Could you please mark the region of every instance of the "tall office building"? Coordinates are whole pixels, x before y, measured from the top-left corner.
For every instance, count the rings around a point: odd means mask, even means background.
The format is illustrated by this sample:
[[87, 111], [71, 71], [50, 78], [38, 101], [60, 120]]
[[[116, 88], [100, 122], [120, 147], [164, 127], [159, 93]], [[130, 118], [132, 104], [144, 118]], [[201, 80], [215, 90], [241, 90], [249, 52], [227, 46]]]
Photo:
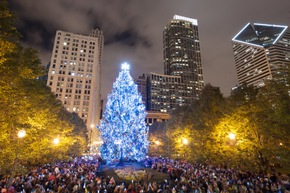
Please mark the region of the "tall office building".
[[235, 63], [238, 77], [238, 81], [239, 85], [245, 84], [252, 85], [256, 87], [260, 87], [264, 85], [264, 80], [270, 80], [274, 78], [276, 74], [281, 74], [285, 68], [289, 68], [290, 64], [290, 32], [287, 26], [275, 25], [264, 24], [258, 23], [248, 23], [232, 40], [234, 56]]
[[202, 67], [201, 58], [199, 37], [198, 32], [198, 24], [196, 19], [175, 15], [173, 18], [165, 28], [163, 32], [163, 45], [164, 67], [164, 71], [165, 75], [174, 76], [181, 76], [181, 83], [184, 91], [180, 97], [184, 102], [184, 104], [190, 104], [194, 99], [198, 99], [201, 91], [204, 85]]
[[204, 85], [201, 60], [200, 47], [199, 41], [197, 20], [191, 18], [175, 15], [173, 18], [165, 28], [163, 32], [163, 43], [164, 65], [164, 74], [150, 73], [142, 76], [137, 79], [136, 82], [143, 96], [144, 103], [146, 104], [146, 109], [148, 113], [147, 122], [150, 125], [157, 121], [165, 121], [170, 118], [169, 113], [177, 108], [177, 107], [190, 105], [194, 100], [199, 99], [199, 95]]
[[190, 105], [192, 101], [198, 99], [201, 91], [204, 85], [203, 79], [198, 31], [197, 20], [186, 17], [175, 15], [173, 18], [165, 28], [163, 32], [163, 46], [164, 68], [164, 74], [160, 74], [152, 73], [148, 75], [148, 91], [148, 111], [170, 112], [180, 106]]
[[88, 129], [90, 143], [98, 140], [98, 133], [95, 128], [98, 123], [99, 125], [101, 108], [100, 85], [100, 73], [103, 51], [103, 35], [101, 30], [97, 29], [93, 29], [91, 34], [88, 36], [80, 35], [69, 32], [57, 31], [56, 34], [48, 75], [47, 85], [48, 85], [59, 100], [61, 100], [64, 106], [68, 111], [77, 113], [82, 118], [86, 124]]
[[199, 95], [204, 85], [201, 60], [200, 46], [199, 41], [197, 20], [191, 18], [175, 15], [173, 18], [165, 28], [163, 32], [163, 43], [164, 65], [164, 74], [151, 73], [143, 76], [141, 81], [139, 77], [139, 90], [144, 90], [144, 84], [146, 88], [146, 95], [142, 98], [146, 99], [145, 103], [148, 111], [166, 113], [168, 113], [178, 107], [183, 106], [190, 105], [194, 100], [199, 99]]

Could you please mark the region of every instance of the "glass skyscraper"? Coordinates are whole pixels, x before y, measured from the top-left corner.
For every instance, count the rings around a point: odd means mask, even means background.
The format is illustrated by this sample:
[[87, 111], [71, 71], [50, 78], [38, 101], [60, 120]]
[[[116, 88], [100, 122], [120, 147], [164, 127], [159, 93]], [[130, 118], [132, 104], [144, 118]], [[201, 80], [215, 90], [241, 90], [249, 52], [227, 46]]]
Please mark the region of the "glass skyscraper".
[[[199, 95], [204, 85], [202, 69], [201, 57], [198, 30], [197, 20], [191, 18], [175, 15], [165, 28], [163, 32], [163, 42], [164, 64], [164, 74], [151, 73], [146, 75], [142, 80], [146, 82], [147, 87], [146, 96], [142, 96], [146, 99], [145, 103], [148, 111], [155, 112], [168, 113], [178, 107], [183, 106], [190, 105], [194, 100], [199, 99]], [[141, 91], [141, 83], [139, 83], [139, 88]]]
[[265, 24], [257, 23], [248, 23], [232, 40], [234, 56], [235, 63], [238, 77], [238, 81], [239, 85], [245, 84], [248, 85], [252, 85], [258, 87], [264, 86], [264, 80], [270, 80], [276, 77], [275, 75], [284, 73], [282, 69], [289, 68], [290, 62], [290, 35], [289, 31], [288, 26], [276, 25]]
[[163, 41], [164, 71], [165, 75], [178, 76], [182, 77], [180, 83], [184, 85], [184, 92], [182, 97], [186, 104], [190, 104], [193, 99], [198, 99], [200, 91], [204, 85], [202, 68], [200, 48], [200, 44], [198, 32], [198, 24], [196, 19], [175, 15], [173, 18], [165, 28], [163, 32]]

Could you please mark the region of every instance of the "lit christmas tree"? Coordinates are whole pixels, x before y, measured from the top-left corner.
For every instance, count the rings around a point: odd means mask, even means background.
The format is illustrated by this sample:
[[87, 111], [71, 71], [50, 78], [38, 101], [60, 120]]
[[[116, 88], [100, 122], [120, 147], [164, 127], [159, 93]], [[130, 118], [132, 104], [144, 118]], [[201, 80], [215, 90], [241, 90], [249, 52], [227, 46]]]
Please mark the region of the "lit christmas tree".
[[120, 163], [125, 158], [140, 161], [146, 157], [149, 143], [148, 138], [148, 128], [145, 123], [146, 114], [144, 105], [142, 102], [142, 98], [129, 72], [129, 65], [125, 62], [122, 66], [122, 69], [113, 85], [113, 91], [109, 94], [104, 114], [99, 128], [103, 142], [101, 149], [101, 155], [105, 160], [109, 162], [113, 160], [120, 160]]

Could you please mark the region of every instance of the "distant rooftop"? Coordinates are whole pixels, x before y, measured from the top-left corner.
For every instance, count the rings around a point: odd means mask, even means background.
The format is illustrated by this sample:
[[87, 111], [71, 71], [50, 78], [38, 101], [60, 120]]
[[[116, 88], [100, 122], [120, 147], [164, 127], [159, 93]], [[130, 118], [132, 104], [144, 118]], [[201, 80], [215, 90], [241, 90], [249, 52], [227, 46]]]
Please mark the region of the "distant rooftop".
[[197, 20], [192, 18], [182, 16], [178, 15], [174, 15], [173, 19], [178, 20], [182, 20], [190, 22], [194, 25], [198, 25]]
[[275, 44], [280, 37], [285, 31], [288, 27], [288, 26], [275, 25], [256, 23], [249, 23], [231, 40], [235, 41], [252, 45], [254, 46], [265, 47], [265, 46]]

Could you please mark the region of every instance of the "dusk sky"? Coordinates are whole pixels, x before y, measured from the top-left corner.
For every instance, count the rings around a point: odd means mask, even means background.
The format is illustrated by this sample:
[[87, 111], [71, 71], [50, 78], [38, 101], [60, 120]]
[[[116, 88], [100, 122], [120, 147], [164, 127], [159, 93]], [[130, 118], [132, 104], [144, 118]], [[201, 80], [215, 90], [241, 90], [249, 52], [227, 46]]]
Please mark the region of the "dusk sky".
[[163, 61], [162, 32], [165, 26], [175, 14], [193, 18], [198, 20], [199, 32], [204, 79], [205, 83], [210, 83], [214, 86], [220, 87], [223, 94], [228, 96], [232, 87], [237, 84], [237, 75], [235, 70], [231, 40], [248, 22], [252, 22], [290, 26], [290, 0], [208, 0], [112, 0], [8, 0], [9, 7], [17, 15], [17, 26], [23, 37], [23, 45], [38, 49], [43, 66], [50, 61], [56, 29], [89, 36], [92, 28], [99, 27], [103, 30], [105, 42], [102, 70], [102, 98], [105, 99], [112, 88], [112, 84], [116, 79], [122, 62], [127, 62], [131, 64], [131, 75], [135, 78], [144, 73], [154, 72], [163, 74]]

